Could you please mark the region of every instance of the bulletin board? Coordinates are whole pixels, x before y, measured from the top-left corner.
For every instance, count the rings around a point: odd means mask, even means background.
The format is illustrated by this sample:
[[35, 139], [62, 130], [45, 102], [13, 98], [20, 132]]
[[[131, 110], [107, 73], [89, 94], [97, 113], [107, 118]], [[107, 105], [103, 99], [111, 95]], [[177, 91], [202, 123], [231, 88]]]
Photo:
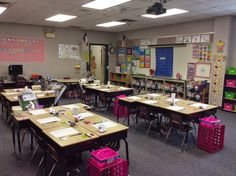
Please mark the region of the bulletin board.
[[80, 56], [79, 49], [79, 45], [73, 45], [63, 44], [59, 44], [58, 47], [58, 58], [63, 59], [78, 59]]
[[0, 61], [13, 62], [44, 62], [45, 60], [45, 40], [41, 38], [34, 38], [20, 37], [16, 37], [0, 36]]
[[196, 63], [195, 66], [196, 64], [195, 71], [195, 77], [204, 78], [208, 78], [209, 80], [211, 73], [211, 64], [209, 63]]

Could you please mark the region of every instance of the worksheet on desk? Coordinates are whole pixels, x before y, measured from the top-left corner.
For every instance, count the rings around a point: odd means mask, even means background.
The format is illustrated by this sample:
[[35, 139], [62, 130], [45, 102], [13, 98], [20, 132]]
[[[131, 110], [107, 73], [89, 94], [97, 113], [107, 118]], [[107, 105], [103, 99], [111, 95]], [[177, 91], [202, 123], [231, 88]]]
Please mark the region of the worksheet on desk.
[[103, 122], [96, 124], [92, 125], [96, 128], [99, 129], [101, 127], [106, 128], [104, 129], [111, 128], [117, 126], [117, 124], [113, 122], [108, 120], [108, 121]]
[[206, 104], [200, 103], [196, 103], [189, 106], [191, 106], [200, 108], [201, 106], [203, 109], [208, 107], [208, 105]]
[[30, 114], [35, 115], [47, 114], [48, 112], [43, 109], [39, 109], [35, 110], [29, 111]]
[[143, 101], [143, 103], [148, 104], [153, 104], [157, 103], [157, 101], [151, 100], [145, 100], [147, 101]]
[[62, 107], [70, 109], [78, 108], [79, 107], [73, 104], [69, 105], [63, 105]]
[[54, 137], [59, 138], [67, 136], [74, 135], [79, 133], [80, 132], [71, 127], [67, 128], [65, 128], [57, 130], [50, 132]]
[[133, 96], [129, 96], [131, 97], [127, 97], [127, 98], [135, 100], [142, 99], [141, 97]]
[[54, 122], [57, 122], [61, 120], [61, 119], [58, 118], [58, 117], [52, 116], [54, 117], [49, 117], [36, 120], [41, 124], [46, 124]]
[[185, 109], [184, 107], [176, 106], [169, 106], [171, 107], [167, 107], [167, 109], [174, 110], [175, 111], [179, 111]]

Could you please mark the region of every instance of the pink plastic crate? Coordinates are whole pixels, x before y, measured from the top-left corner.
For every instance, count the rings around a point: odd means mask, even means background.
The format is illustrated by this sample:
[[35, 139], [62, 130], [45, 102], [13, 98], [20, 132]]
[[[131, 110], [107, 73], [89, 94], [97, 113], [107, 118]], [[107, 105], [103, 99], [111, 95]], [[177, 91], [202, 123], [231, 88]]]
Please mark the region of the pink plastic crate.
[[128, 165], [127, 161], [122, 159], [118, 158], [113, 163], [102, 166], [102, 167], [97, 165], [97, 163], [92, 160], [93, 159], [88, 160], [88, 176], [128, 176]]
[[215, 125], [220, 122], [220, 120], [213, 117], [207, 117], [205, 118], [201, 118], [202, 125], [203, 124], [205, 125], [208, 126], [206, 125], [211, 126]]
[[92, 157], [91, 159], [96, 163], [97, 163], [98, 166], [103, 166], [107, 164], [113, 163], [119, 156], [119, 153], [107, 147], [105, 148], [99, 149], [91, 152], [91, 157]]
[[197, 144], [198, 148], [202, 149], [210, 153], [213, 153], [223, 149], [224, 143], [224, 139], [225, 125], [221, 124], [214, 124], [210, 125], [207, 123], [201, 122], [199, 126], [198, 133], [198, 140]]
[[230, 111], [234, 110], [233, 109], [233, 105], [229, 103], [224, 103], [224, 109]]
[[236, 80], [226, 80], [226, 86], [229, 87], [236, 87]]

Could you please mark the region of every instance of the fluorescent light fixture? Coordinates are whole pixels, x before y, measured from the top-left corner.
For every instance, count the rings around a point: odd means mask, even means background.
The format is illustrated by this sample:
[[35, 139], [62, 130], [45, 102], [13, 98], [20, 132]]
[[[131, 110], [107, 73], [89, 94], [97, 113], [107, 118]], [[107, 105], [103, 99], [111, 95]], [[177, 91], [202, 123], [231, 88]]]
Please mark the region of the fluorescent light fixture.
[[50, 17], [44, 20], [48, 21], [61, 22], [62, 22], [70, 20], [75, 18], [78, 16], [65, 15], [61, 14], [57, 14], [57, 15]]
[[97, 26], [100, 27], [112, 27], [126, 24], [127, 23], [117, 21], [114, 21], [105, 23], [99, 24], [95, 25]]
[[0, 14], [2, 14], [7, 8], [8, 7], [0, 7]]
[[90, 8], [100, 10], [106, 9], [111, 7], [116, 6], [130, 1], [132, 0], [95, 0], [91, 2], [86, 4], [82, 5], [82, 7]]
[[168, 9], [166, 13], [164, 14], [158, 15], [148, 14], [142, 15], [143, 17], [152, 18], [158, 18], [170, 16], [181, 14], [189, 12], [188, 11], [180, 9], [174, 8], [172, 9]]

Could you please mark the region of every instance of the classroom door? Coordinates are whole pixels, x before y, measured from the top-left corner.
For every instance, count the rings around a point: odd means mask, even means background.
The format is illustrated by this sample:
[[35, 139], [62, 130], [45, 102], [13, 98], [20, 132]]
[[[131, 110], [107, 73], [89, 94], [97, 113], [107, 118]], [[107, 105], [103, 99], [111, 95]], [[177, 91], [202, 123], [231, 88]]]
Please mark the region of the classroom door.
[[102, 45], [92, 44], [90, 46], [90, 69], [92, 73], [96, 78], [96, 79], [100, 80], [104, 83], [106, 83], [108, 79], [108, 57], [107, 53], [108, 49], [107, 49], [106, 45]]
[[155, 75], [158, 76], [172, 77], [173, 73], [173, 47], [166, 47], [162, 48], [156, 48], [156, 68]]

